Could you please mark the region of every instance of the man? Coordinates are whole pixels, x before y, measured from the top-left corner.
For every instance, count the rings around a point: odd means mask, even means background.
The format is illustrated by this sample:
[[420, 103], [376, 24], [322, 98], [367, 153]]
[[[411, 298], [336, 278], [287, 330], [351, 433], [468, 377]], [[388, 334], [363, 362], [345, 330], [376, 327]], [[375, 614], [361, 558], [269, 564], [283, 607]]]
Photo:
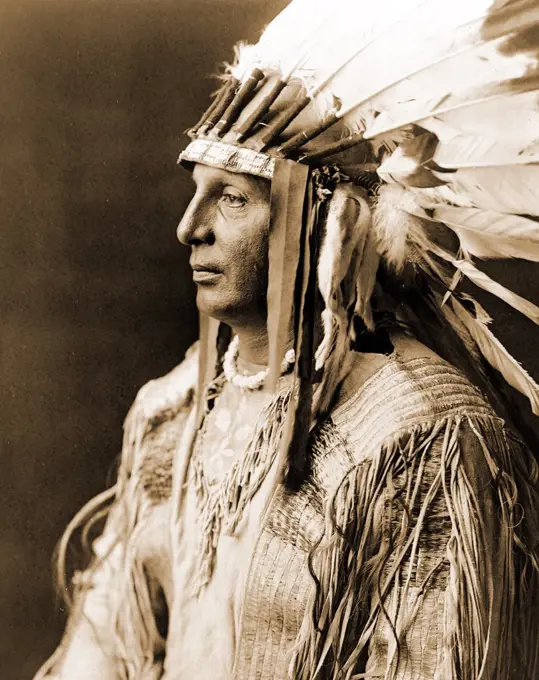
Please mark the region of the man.
[[[178, 239], [189, 247], [201, 319], [201, 342], [171, 374], [142, 388], [126, 421], [122, 462], [105, 530], [94, 544], [94, 564], [75, 577], [75, 604], [64, 642], [38, 677], [85, 680], [167, 678], [386, 678], [390, 680], [534, 680], [539, 674], [537, 639], [539, 581], [537, 464], [521, 439], [509, 427], [511, 414], [493, 379], [492, 366], [537, 404], [538, 388], [486, 329], [482, 308], [456, 290], [459, 272], [481, 280], [470, 255], [487, 253], [481, 228], [472, 230], [470, 210], [481, 225], [510, 219], [485, 175], [453, 177], [464, 163], [447, 128], [458, 107], [442, 111], [437, 101], [424, 104], [416, 92], [413, 121], [396, 72], [387, 84], [362, 52], [385, 45], [397, 19], [420, 26], [418, 40], [430, 37], [423, 12], [433, 12], [446, 33], [422, 45], [436, 90], [441, 42], [447, 59], [462, 59], [459, 26], [478, 23], [474, 37], [507, 76], [522, 74], [522, 56], [495, 52], [502, 18], [528, 30], [535, 18], [486, 2], [462, 7], [454, 23], [451, 9], [436, 2], [394, 5], [391, 21], [360, 3], [339, 2], [330, 10], [321, 2], [315, 28], [305, 18], [306, 3], [297, 0], [269, 27], [254, 52], [244, 49], [231, 76], [192, 133], [193, 140], [179, 159], [191, 170], [196, 192], [179, 226]], [[527, 250], [499, 226], [498, 239], [489, 231], [489, 252]], [[409, 80], [418, 72], [414, 39], [401, 54]], [[533, 200], [522, 194], [511, 225], [525, 227], [521, 214], [535, 214]], [[370, 63], [368, 94], [350, 77]], [[526, 314], [533, 310], [507, 291], [502, 294]], [[91, 504], [78, 523], [112, 497], [110, 493]], [[516, 106], [511, 91], [496, 106]], [[509, 145], [504, 156], [508, 164], [517, 147]], [[477, 118], [471, 115], [467, 131], [478, 129]], [[379, 182], [386, 175], [400, 179], [392, 185]], [[387, 95], [392, 86], [399, 91], [395, 102]], [[357, 37], [358, 24], [373, 31]], [[330, 92], [332, 106], [319, 116]], [[355, 111], [366, 96], [370, 106]], [[382, 89], [385, 99], [371, 107]]]

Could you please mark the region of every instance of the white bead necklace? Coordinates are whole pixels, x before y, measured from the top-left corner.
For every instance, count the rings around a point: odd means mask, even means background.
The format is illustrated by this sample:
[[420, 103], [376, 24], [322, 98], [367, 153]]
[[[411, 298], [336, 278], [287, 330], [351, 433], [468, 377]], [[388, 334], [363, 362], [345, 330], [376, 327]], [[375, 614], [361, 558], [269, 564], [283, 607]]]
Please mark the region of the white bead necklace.
[[[223, 367], [225, 377], [228, 382], [241, 389], [246, 390], [257, 390], [262, 387], [269, 373], [269, 367], [253, 375], [238, 375], [237, 360], [239, 352], [239, 337], [235, 336], [231, 342], [224, 356]], [[289, 349], [286, 353], [281, 366], [281, 373], [285, 374], [289, 372], [295, 361], [295, 353], [293, 349]]]

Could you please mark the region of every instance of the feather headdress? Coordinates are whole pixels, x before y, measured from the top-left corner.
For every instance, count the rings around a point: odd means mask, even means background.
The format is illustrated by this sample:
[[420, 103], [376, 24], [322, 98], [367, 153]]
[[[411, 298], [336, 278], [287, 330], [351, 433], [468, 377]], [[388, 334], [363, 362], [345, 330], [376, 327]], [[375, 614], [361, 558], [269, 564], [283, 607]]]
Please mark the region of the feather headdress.
[[[268, 319], [271, 367], [279, 366], [285, 350], [283, 329], [295, 321], [299, 381], [312, 387], [302, 392], [312, 396], [314, 417], [327, 410], [342, 371], [343, 354], [357, 339], [358, 319], [362, 328], [374, 330], [373, 303], [382, 269], [397, 283], [410, 268], [421, 275], [421, 293], [436, 303], [440, 319], [461, 341], [477, 362], [479, 374], [489, 365], [501, 373], [506, 381], [529, 398], [534, 413], [539, 414], [539, 387], [490, 332], [477, 306], [458, 291], [458, 283], [465, 277], [539, 324], [539, 308], [495, 282], [476, 267], [475, 258], [520, 258], [539, 262], [539, 8], [534, 0], [380, 0], [376, 4], [358, 0], [295, 0], [267, 27], [256, 46], [239, 46], [236, 64], [228, 69], [223, 86], [198, 124], [189, 131], [192, 141], [180, 156], [181, 163], [203, 163], [271, 179], [278, 206], [287, 205], [286, 215], [273, 213], [270, 234], [270, 288]], [[324, 330], [317, 342], [316, 324]], [[285, 250], [296, 254], [283, 260]]]

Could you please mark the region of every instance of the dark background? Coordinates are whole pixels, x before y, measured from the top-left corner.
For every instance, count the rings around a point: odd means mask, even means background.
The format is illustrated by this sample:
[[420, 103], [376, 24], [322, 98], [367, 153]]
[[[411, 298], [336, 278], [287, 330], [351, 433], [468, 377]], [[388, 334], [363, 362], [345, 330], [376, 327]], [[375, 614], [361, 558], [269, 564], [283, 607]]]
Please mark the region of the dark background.
[[208, 76], [233, 57], [232, 46], [240, 39], [256, 40], [259, 31], [285, 3], [256, 0], [0, 0], [0, 254], [2, 437], [0, 477], [0, 675], [3, 680], [29, 679], [58, 642], [64, 615], [55, 606], [51, 560], [55, 544], [75, 510], [103, 488], [121, 444], [121, 423], [137, 390], [144, 382], [173, 368], [197, 334], [194, 293], [187, 264], [188, 252], [176, 242], [175, 229], [192, 189], [188, 178], [175, 161], [186, 140], [182, 132], [200, 116], [218, 82]]
[[[191, 184], [175, 164], [178, 153], [186, 141], [183, 131], [198, 118], [217, 82], [209, 77], [223, 60], [232, 60], [232, 45], [241, 38], [255, 40], [261, 27], [287, 2], [283, 0], [0, 0], [0, 264], [2, 449], [0, 463], [0, 673], [2, 680], [29, 679], [57, 643], [63, 626], [63, 612], [55, 606], [51, 558], [56, 541], [77, 508], [103, 488], [121, 445], [121, 423], [139, 386], [173, 367], [197, 334], [193, 287], [187, 265], [188, 252], [175, 241], [175, 228], [190, 195]], [[512, 351], [538, 376], [537, 337], [533, 324], [515, 319], [502, 304], [496, 306], [502, 318], [496, 330]], [[513, 263], [493, 268], [505, 283], [539, 302], [539, 285], [531, 267]]]

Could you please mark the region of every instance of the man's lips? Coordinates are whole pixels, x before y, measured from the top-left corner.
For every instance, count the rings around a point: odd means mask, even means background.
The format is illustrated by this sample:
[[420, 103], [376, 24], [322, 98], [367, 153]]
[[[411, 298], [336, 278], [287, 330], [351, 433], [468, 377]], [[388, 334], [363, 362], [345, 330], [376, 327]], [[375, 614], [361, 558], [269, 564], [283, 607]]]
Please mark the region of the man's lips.
[[221, 273], [221, 269], [215, 265], [205, 264], [206, 265], [194, 263], [191, 266], [194, 272], [204, 272]]
[[213, 283], [221, 276], [222, 272], [217, 266], [213, 265], [192, 264], [193, 274], [193, 281], [197, 283]]

